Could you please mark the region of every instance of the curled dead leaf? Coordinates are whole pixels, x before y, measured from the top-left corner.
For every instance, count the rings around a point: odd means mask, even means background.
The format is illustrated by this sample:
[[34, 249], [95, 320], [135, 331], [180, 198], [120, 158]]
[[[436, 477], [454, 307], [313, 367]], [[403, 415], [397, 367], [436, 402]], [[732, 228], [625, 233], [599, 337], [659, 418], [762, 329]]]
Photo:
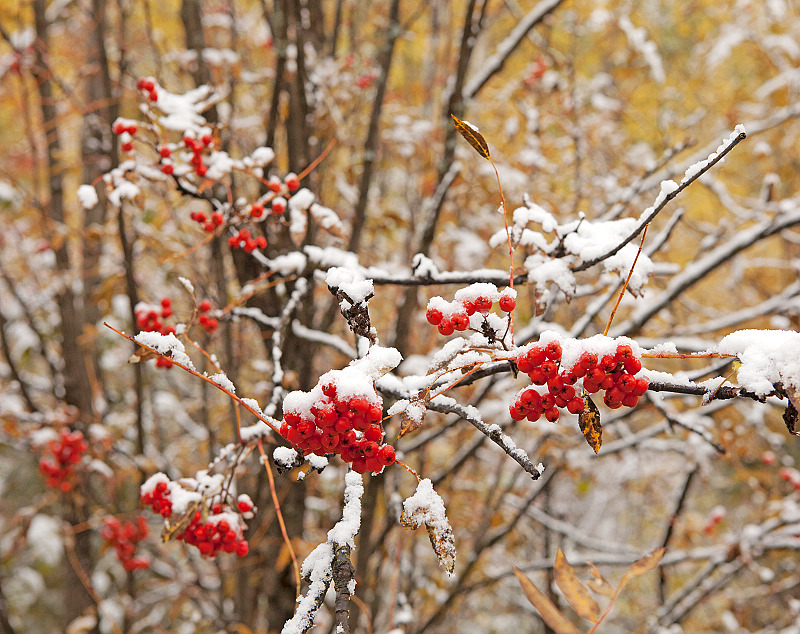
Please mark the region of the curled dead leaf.
[[514, 573], [518, 580], [525, 594], [529, 601], [538, 612], [547, 625], [557, 634], [578, 634], [578, 630], [558, 609], [546, 595], [539, 590], [531, 580], [518, 569], [514, 567]]
[[580, 429], [590, 447], [598, 454], [602, 444], [602, 426], [598, 409], [590, 397], [588, 395], [584, 397], [584, 411], [579, 414], [578, 421]]

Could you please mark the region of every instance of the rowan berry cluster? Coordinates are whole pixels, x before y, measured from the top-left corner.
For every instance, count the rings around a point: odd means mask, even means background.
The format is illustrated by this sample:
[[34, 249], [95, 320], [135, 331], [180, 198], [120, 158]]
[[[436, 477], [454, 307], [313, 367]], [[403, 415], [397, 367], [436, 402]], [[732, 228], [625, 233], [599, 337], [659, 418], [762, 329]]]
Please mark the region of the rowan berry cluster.
[[[444, 335], [449, 335], [456, 331], [464, 331], [471, 327], [476, 330], [481, 330], [480, 323], [489, 314], [496, 302], [502, 312], [509, 313], [514, 310], [516, 303], [516, 291], [511, 288], [507, 288], [500, 292], [495, 285], [488, 283], [476, 283], [457, 291], [451, 303], [437, 296], [430, 299], [427, 306], [426, 318], [429, 323], [438, 327], [439, 332]], [[471, 316], [478, 314], [477, 320]]]
[[112, 126], [112, 132], [120, 137], [121, 144], [121, 148], [125, 153], [133, 151], [133, 136], [138, 132], [138, 124], [134, 121], [120, 117], [116, 119]]
[[232, 249], [241, 248], [247, 253], [251, 253], [256, 250], [263, 250], [267, 245], [266, 237], [262, 236], [253, 237], [248, 229], [241, 229], [234, 235], [229, 238], [228, 243]]
[[284, 401], [284, 418], [280, 430], [281, 435], [301, 452], [317, 454], [337, 454], [357, 472], [362, 473], [368, 470], [377, 473], [395, 461], [395, 448], [383, 442], [384, 434], [382, 423], [382, 405], [373, 383], [362, 382], [355, 390], [348, 376], [348, 369], [331, 371], [325, 374], [311, 392], [291, 392]]
[[240, 558], [247, 555], [249, 551], [249, 544], [236, 529], [239, 525], [238, 516], [233, 515], [236, 519], [232, 524], [229, 517], [231, 513], [224, 510], [222, 506], [217, 504], [213, 508], [214, 515], [208, 517], [203, 521], [201, 511], [195, 511], [188, 526], [182, 532], [177, 535], [176, 539], [197, 547], [201, 554], [210, 557], [214, 557], [221, 551], [229, 553], [235, 552]]
[[[141, 303], [135, 308], [135, 312], [137, 327], [142, 331], [155, 332], [159, 332], [164, 335], [175, 334], [176, 330], [174, 326], [165, 324], [162, 320], [171, 317], [173, 313], [171, 306], [171, 300], [168, 296], [161, 299], [160, 308]], [[174, 364], [171, 360], [165, 357], [159, 356], [156, 360], [156, 367], [169, 368]]]
[[790, 467], [781, 467], [778, 472], [781, 479], [791, 484], [796, 491], [800, 492], [800, 471], [794, 468]]
[[75, 466], [81, 461], [89, 446], [80, 431], [70, 431], [62, 428], [58, 439], [50, 440], [47, 446], [49, 454], [42, 457], [39, 463], [40, 472], [44, 475], [47, 486], [59, 489], [64, 492], [69, 491], [73, 486]]
[[122, 564], [125, 570], [130, 571], [149, 568], [150, 562], [147, 558], [135, 557], [136, 544], [148, 537], [149, 529], [146, 519], [142, 516], [137, 516], [135, 522], [131, 521], [122, 522], [115, 517], [109, 516], [104, 519], [100, 534], [107, 543], [116, 550], [117, 558]]
[[205, 556], [214, 557], [220, 552], [235, 553], [242, 558], [250, 552], [248, 542], [243, 538], [244, 524], [241, 517], [252, 517], [255, 509], [248, 495], [240, 495], [236, 501], [234, 510], [228, 502], [221, 502], [222, 494], [207, 498], [196, 491], [188, 491], [183, 484], [170, 481], [163, 473], [157, 473], [149, 478], [140, 489], [141, 502], [166, 519], [167, 524], [182, 528], [174, 538], [196, 547]]
[[[583, 351], [569, 367], [562, 367], [562, 345], [557, 339], [548, 342], [530, 345], [521, 350], [515, 359], [517, 368], [528, 376], [534, 385], [520, 391], [509, 408], [511, 417], [518, 421], [524, 418], [534, 422], [542, 416], [553, 423], [559, 419], [559, 408], [566, 408], [571, 414], [578, 414], [584, 410], [584, 400], [581, 395], [582, 390], [590, 394], [604, 390], [604, 404], [613, 410], [621, 406], [634, 407], [650, 385], [646, 378], [634, 376], [643, 368], [630, 345], [619, 342], [605, 354], [599, 355], [592, 350]], [[575, 385], [582, 380], [582, 388]], [[546, 390], [536, 388], [546, 386]]]
[[158, 96], [156, 87], [156, 83], [152, 79], [148, 78], [140, 78], [137, 82], [136, 86], [137, 90], [147, 93], [147, 97], [151, 102], [155, 102], [158, 100]]
[[187, 135], [183, 137], [183, 145], [193, 153], [188, 162], [193, 166], [198, 176], [203, 177], [207, 174], [208, 168], [204, 161], [204, 153], [206, 149], [214, 144], [214, 139], [213, 135], [206, 133], [201, 136], [200, 139], [196, 139], [191, 136]]
[[208, 233], [215, 232], [216, 228], [224, 224], [225, 218], [222, 212], [218, 211], [212, 212], [209, 217], [204, 212], [196, 211], [190, 214], [190, 219], [201, 225], [204, 231]]
[[198, 320], [200, 324], [208, 333], [212, 333], [216, 331], [219, 325], [218, 319], [209, 316], [207, 313], [211, 310], [211, 303], [207, 300], [202, 300], [198, 305], [198, 310], [200, 313]]

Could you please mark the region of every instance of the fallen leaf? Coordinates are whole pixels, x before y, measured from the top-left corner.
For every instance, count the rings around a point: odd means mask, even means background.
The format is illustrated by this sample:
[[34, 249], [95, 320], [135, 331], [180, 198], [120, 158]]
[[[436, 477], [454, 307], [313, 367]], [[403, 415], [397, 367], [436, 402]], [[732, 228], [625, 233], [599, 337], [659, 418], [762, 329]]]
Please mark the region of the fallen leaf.
[[598, 622], [600, 613], [598, 605], [590, 595], [587, 589], [578, 578], [573, 568], [568, 562], [562, 550], [558, 548], [554, 567], [556, 583], [573, 609], [582, 617], [592, 622]]
[[514, 573], [518, 580], [525, 594], [529, 601], [538, 612], [547, 625], [557, 634], [579, 634], [578, 630], [558, 609], [547, 596], [538, 589], [532, 581], [517, 568], [513, 567]]

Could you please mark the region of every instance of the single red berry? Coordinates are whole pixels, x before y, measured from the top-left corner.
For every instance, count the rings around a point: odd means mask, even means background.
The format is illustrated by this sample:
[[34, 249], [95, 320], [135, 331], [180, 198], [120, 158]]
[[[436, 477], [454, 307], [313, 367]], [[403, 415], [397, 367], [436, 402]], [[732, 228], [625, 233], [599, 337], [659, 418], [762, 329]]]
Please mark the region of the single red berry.
[[208, 170], [207, 166], [203, 164], [201, 164], [197, 167], [196, 171], [199, 176], [205, 176]]
[[542, 412], [538, 409], [534, 409], [530, 411], [529, 411], [526, 417], [528, 421], [532, 422], [536, 422], [541, 416]]
[[427, 309], [426, 314], [426, 318], [428, 322], [432, 325], [437, 325], [442, 322], [443, 316], [442, 312], [438, 309], [432, 307]]
[[558, 371], [558, 368], [554, 361], [548, 360], [541, 364], [539, 368], [545, 378], [549, 378], [556, 375]]
[[540, 366], [547, 358], [547, 356], [544, 347], [539, 346], [535, 346], [528, 351], [528, 357], [531, 363], [535, 367]]
[[207, 320], [206, 329], [209, 332], [214, 332], [218, 327], [218, 320], [214, 319], [215, 318], [211, 318]]
[[543, 410], [547, 410], [553, 408], [555, 405], [555, 397], [552, 393], [547, 393], [542, 396], [541, 401], [541, 406]]
[[390, 465], [394, 463], [396, 459], [396, 453], [394, 447], [388, 444], [384, 444], [379, 448], [377, 458], [386, 466]]
[[451, 334], [455, 331], [455, 327], [450, 319], [443, 319], [438, 325], [438, 329], [441, 334], [446, 336]]
[[516, 363], [519, 370], [524, 373], [527, 374], [533, 370], [534, 368], [533, 364], [530, 361], [530, 359], [526, 352], [522, 352], [517, 356]]
[[171, 307], [171, 298], [167, 297], [163, 297], [165, 298], [162, 298], [160, 303], [163, 308], [167, 308]]
[[624, 367], [627, 373], [634, 375], [640, 371], [642, 367], [641, 361], [634, 357], [632, 357], [624, 360]]
[[505, 312], [510, 312], [514, 310], [516, 305], [516, 299], [509, 295], [502, 295], [499, 299], [498, 304], [500, 309]]
[[256, 248], [258, 249], [262, 249], [266, 248], [267, 244], [267, 239], [263, 236], [258, 236], [255, 241], [256, 243]]
[[560, 343], [556, 341], [552, 341], [545, 348], [545, 352], [548, 359], [555, 361], [560, 359], [562, 355], [562, 349]]
[[161, 146], [159, 149], [159, 153], [162, 158], [168, 158], [171, 156], [172, 152], [170, 148], [166, 146]]
[[528, 373], [528, 375], [532, 383], [536, 385], [542, 385], [546, 384], [547, 378], [541, 367], [536, 367]]
[[478, 312], [487, 312], [491, 310], [493, 304], [492, 300], [483, 296], [479, 296], [474, 299], [474, 303], [475, 307]]
[[365, 437], [370, 441], [378, 442], [381, 438], [383, 434], [383, 430], [380, 426], [376, 424], [372, 424], [366, 429], [365, 433]]
[[637, 396], [642, 396], [647, 390], [649, 386], [649, 381], [645, 378], [638, 378], [636, 381], [636, 385], [634, 389], [630, 392]]
[[271, 205], [272, 215], [280, 215], [284, 213], [287, 205], [286, 200], [282, 197], [277, 197], [272, 200]]
[[211, 216], [211, 220], [215, 226], [221, 226], [224, 222], [224, 217], [223, 213], [219, 211], [214, 211]]
[[271, 176], [269, 180], [268, 185], [269, 189], [274, 192], [278, 192], [282, 189], [282, 184], [279, 178], [275, 176]]
[[252, 218], [256, 219], [261, 218], [264, 213], [264, 208], [262, 204], [258, 203], [254, 203], [251, 207], [250, 214]]
[[286, 177], [285, 182], [287, 188], [291, 191], [296, 191], [300, 187], [300, 182], [296, 174], [292, 173], [288, 173]]
[[215, 228], [216, 228], [215, 224], [211, 221], [208, 221], [203, 227], [205, 232], [210, 233], [214, 232]]
[[567, 409], [570, 413], [575, 414], [580, 414], [584, 409], [584, 402], [582, 398], [576, 396], [570, 400], [567, 404]]
[[456, 313], [451, 316], [450, 320], [455, 330], [464, 331], [469, 327], [469, 320], [468, 316], [464, 313]]
[[132, 151], [133, 149], [133, 143], [131, 142], [126, 142], [121, 145], [121, 147], [122, 151], [128, 153]]
[[156, 102], [158, 99], [158, 95], [156, 90], [151, 90], [148, 95], [148, 99], [152, 102]]
[[617, 362], [615, 357], [611, 355], [604, 355], [600, 361], [598, 367], [605, 372], [608, 373], [612, 372], [616, 368]]
[[509, 414], [513, 421], [519, 421], [525, 418], [527, 412], [523, 406], [519, 403], [515, 401], [512, 405], [509, 406]]
[[208, 312], [211, 308], [211, 303], [207, 300], [203, 300], [199, 303], [198, 308], [201, 313]]
[[622, 400], [622, 404], [627, 407], [632, 408], [637, 406], [639, 397], [632, 393], [627, 393]]
[[212, 144], [214, 140], [212, 135], [208, 134], [201, 136], [201, 140], [204, 145], [209, 146]]
[[539, 406], [541, 403], [542, 398], [538, 391], [532, 388], [527, 388], [519, 395], [519, 402], [527, 409]]
[[116, 121], [112, 126], [112, 132], [117, 135], [121, 135], [123, 132], [127, 131], [127, 126], [120, 121]]
[[633, 357], [632, 348], [628, 345], [623, 344], [618, 346], [615, 355], [615, 357], [618, 362], [622, 362]]
[[558, 419], [560, 414], [556, 407], [552, 407], [544, 411], [545, 418], [550, 422], [555, 423]]

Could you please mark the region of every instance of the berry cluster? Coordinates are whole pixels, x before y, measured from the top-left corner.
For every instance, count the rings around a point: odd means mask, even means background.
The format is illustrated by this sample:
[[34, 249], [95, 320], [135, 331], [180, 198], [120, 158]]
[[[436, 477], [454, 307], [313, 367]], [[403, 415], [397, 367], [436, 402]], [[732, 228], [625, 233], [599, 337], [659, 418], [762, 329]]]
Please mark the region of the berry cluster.
[[137, 516], [136, 522], [128, 521], [123, 523], [115, 517], [109, 516], [104, 519], [100, 535], [106, 542], [116, 550], [118, 560], [122, 563], [125, 570], [130, 571], [149, 568], [150, 562], [147, 558], [134, 557], [137, 543], [147, 538], [149, 531], [148, 525], [144, 516]]
[[583, 351], [571, 367], [561, 368], [563, 350], [559, 341], [554, 340], [544, 344], [534, 344], [520, 351], [516, 359], [516, 365], [521, 372], [526, 373], [535, 386], [547, 386], [546, 392], [532, 386], [519, 392], [509, 409], [511, 417], [518, 421], [526, 418], [533, 422], [543, 416], [552, 423], [559, 419], [559, 407], [566, 408], [571, 414], [578, 414], [584, 410], [584, 401], [574, 385], [582, 378], [583, 391], [591, 394], [604, 390], [604, 404], [613, 410], [621, 406], [636, 407], [639, 398], [648, 389], [649, 383], [647, 379], [634, 377], [642, 368], [641, 362], [635, 355], [630, 345], [618, 342], [615, 348], [602, 356], [590, 351]]
[[158, 100], [158, 96], [155, 83], [152, 79], [148, 78], [140, 78], [137, 82], [136, 86], [137, 90], [147, 93], [148, 98], [151, 102], [155, 102]]
[[112, 126], [112, 132], [121, 137], [121, 149], [125, 152], [132, 152], [133, 146], [132, 137], [138, 132], [138, 124], [134, 121], [122, 118], [117, 118]]
[[210, 233], [214, 232], [216, 228], [224, 224], [225, 218], [222, 212], [218, 211], [212, 212], [209, 218], [204, 212], [195, 211], [190, 214], [190, 219], [201, 225], [205, 232]]
[[354, 471], [362, 473], [368, 470], [377, 473], [395, 461], [395, 450], [391, 445], [383, 443], [382, 406], [373, 384], [369, 382], [369, 391], [363, 388], [352, 390], [347, 380], [342, 380], [348, 370], [327, 372], [311, 392], [291, 392], [284, 401], [284, 418], [280, 430], [281, 435], [301, 452], [319, 454], [337, 454], [346, 462], [351, 463]]
[[[161, 299], [160, 308], [141, 303], [135, 308], [135, 312], [137, 327], [142, 331], [148, 331], [159, 332], [164, 335], [175, 334], [176, 330], [174, 326], [165, 324], [160, 320], [170, 318], [173, 313], [171, 306], [171, 300], [168, 296]], [[173, 363], [169, 358], [159, 356], [156, 360], [156, 367], [171, 368]]]
[[48, 442], [48, 450], [50, 454], [41, 458], [39, 465], [40, 472], [44, 475], [47, 486], [66, 492], [72, 488], [75, 465], [80, 462], [88, 447], [83, 435], [80, 431], [70, 431], [62, 428], [59, 438]]
[[780, 468], [778, 472], [781, 479], [790, 483], [796, 491], [800, 492], [800, 471], [794, 468], [785, 466]]
[[[244, 525], [241, 519], [242, 515], [250, 518], [255, 509], [248, 495], [240, 495], [236, 503], [238, 513], [227, 504], [216, 501], [210, 503], [197, 492], [188, 492], [180, 484], [170, 481], [164, 474], [158, 473], [147, 480], [142, 486], [140, 492], [142, 502], [164, 518], [168, 524], [174, 519], [173, 525], [183, 527], [175, 538], [196, 547], [205, 556], [214, 557], [220, 552], [235, 553], [242, 558], [249, 553], [249, 544], [243, 537]], [[176, 513], [175, 496], [181, 499], [185, 508], [190, 503], [189, 515], [181, 518], [180, 513]]]
[[262, 250], [267, 247], [267, 242], [265, 236], [252, 237], [250, 231], [247, 229], [241, 229], [234, 235], [229, 238], [228, 243], [234, 249], [241, 247], [246, 253], [251, 253], [255, 250]]
[[211, 303], [207, 300], [202, 300], [198, 305], [198, 309], [200, 313], [199, 320], [200, 325], [209, 333], [213, 333], [218, 328], [219, 324], [218, 320], [216, 318], [210, 317], [206, 314], [211, 310]]
[[477, 330], [479, 327], [478, 323], [471, 323], [470, 317], [476, 313], [485, 318], [492, 309], [495, 303], [505, 314], [513, 311], [516, 305], [516, 291], [509, 287], [500, 292], [493, 284], [485, 283], [477, 283], [456, 291], [454, 301], [449, 302], [438, 296], [431, 298], [428, 303], [426, 313], [426, 318], [429, 323], [438, 327], [439, 332], [444, 335], [449, 335], [456, 331], [465, 331], [471, 326]]
[[189, 162], [194, 168], [198, 176], [203, 177], [207, 174], [208, 168], [203, 159], [203, 154], [206, 148], [212, 146], [214, 142], [213, 135], [207, 133], [202, 135], [200, 139], [196, 139], [188, 135], [183, 137], [183, 145], [192, 152], [192, 156]]
[[232, 527], [230, 521], [225, 517], [230, 514], [223, 511], [219, 504], [213, 506], [214, 515], [208, 517], [203, 521], [201, 511], [195, 511], [188, 526], [176, 537], [179, 541], [183, 541], [198, 548], [201, 554], [214, 558], [220, 551], [231, 553], [235, 552], [240, 558], [247, 555], [249, 551], [249, 543], [235, 530], [239, 525], [238, 516]]
[[298, 190], [300, 186], [300, 181], [298, 176], [294, 173], [290, 171], [286, 176], [283, 182], [276, 176], [271, 177], [268, 182], [268, 186], [271, 191], [277, 194], [277, 193], [294, 192]]

